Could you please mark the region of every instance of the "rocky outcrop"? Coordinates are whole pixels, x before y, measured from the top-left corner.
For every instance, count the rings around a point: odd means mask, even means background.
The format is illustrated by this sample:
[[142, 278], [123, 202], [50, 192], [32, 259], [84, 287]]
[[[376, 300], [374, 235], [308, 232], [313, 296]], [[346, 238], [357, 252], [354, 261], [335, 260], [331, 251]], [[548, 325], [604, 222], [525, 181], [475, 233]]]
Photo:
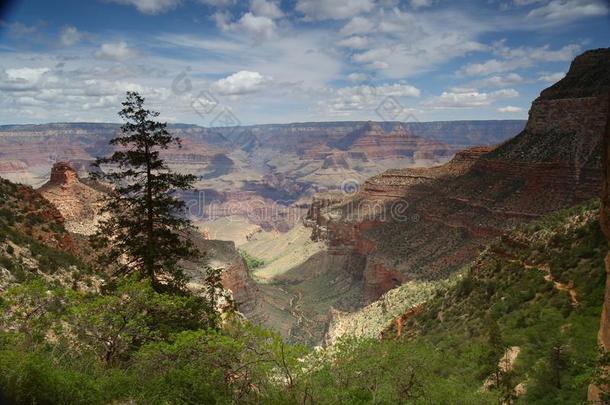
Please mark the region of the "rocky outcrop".
[[256, 304], [258, 288], [250, 275], [246, 264], [236, 248], [234, 243], [230, 241], [211, 240], [195, 236], [193, 240], [196, 246], [203, 255], [203, 263], [189, 263], [185, 264], [186, 272], [189, 277], [189, 281], [188, 286], [195, 291], [201, 289], [205, 278], [205, 271], [202, 271], [201, 265], [204, 264], [217, 269], [222, 269], [221, 278], [223, 287], [231, 291], [234, 300], [237, 305], [239, 311], [247, 315], [255, 308]]
[[475, 148], [457, 154], [452, 161], [442, 166], [425, 169], [409, 169], [391, 170], [367, 180], [356, 195], [334, 204], [311, 210], [306, 222], [313, 228], [312, 237], [324, 236], [331, 248], [364, 258], [364, 267], [348, 271], [359, 271], [364, 283], [365, 301], [370, 302], [398, 283], [408, 280], [425, 280], [442, 278], [472, 258], [486, 242], [518, 224], [562, 208], [574, 205], [597, 196], [601, 185], [601, 143], [608, 106], [607, 96], [594, 84], [571, 89], [582, 82], [573, 76], [585, 75], [592, 83], [607, 83], [610, 70], [610, 49], [588, 51], [575, 59], [566, 77], [539, 96], [532, 104], [526, 128], [517, 136], [495, 148]]
[[58, 162], [53, 165], [51, 172], [50, 180], [39, 189], [40, 194], [50, 202], [58, 209], [65, 220], [65, 225], [66, 229], [74, 233], [85, 235], [89, 235], [95, 232], [97, 223], [100, 219], [100, 211], [104, 194], [101, 192], [80, 181], [77, 172], [72, 168], [68, 162]]

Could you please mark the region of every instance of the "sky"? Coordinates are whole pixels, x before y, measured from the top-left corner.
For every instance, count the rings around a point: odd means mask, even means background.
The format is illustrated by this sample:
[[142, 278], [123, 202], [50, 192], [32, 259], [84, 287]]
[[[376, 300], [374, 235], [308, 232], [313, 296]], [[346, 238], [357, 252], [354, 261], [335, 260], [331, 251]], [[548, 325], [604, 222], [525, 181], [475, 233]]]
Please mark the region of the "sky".
[[212, 126], [343, 120], [422, 121], [473, 119], [526, 119], [530, 104], [542, 90], [563, 77], [574, 57], [586, 50], [610, 46], [610, 6], [608, 0], [485, 0], [481, 1], [437, 0], [112, 0], [27, 0], [10, 2], [0, 8], [0, 124], [63, 122], [121, 122], [117, 114], [126, 91], [139, 91], [164, 121]]

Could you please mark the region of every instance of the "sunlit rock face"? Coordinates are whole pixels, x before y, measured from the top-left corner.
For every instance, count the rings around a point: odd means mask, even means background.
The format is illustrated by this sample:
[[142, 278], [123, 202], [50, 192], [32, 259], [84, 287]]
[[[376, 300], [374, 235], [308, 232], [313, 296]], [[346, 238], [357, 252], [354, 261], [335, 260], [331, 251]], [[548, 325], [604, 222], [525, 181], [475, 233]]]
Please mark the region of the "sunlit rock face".
[[95, 232], [98, 222], [101, 218], [100, 212], [104, 193], [82, 182], [81, 181], [75, 169], [67, 162], [57, 162], [52, 167], [49, 181], [40, 188], [38, 190], [40, 194], [57, 208], [65, 220], [65, 225], [66, 229], [74, 233], [86, 235], [90, 235]]

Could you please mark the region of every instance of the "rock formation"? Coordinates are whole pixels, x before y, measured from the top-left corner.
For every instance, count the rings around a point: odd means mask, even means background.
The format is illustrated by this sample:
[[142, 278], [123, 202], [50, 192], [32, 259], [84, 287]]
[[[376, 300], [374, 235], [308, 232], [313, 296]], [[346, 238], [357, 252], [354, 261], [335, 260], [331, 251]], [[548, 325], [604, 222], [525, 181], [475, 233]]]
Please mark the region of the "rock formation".
[[58, 162], [53, 165], [51, 172], [50, 180], [39, 189], [38, 191], [60, 211], [65, 220], [65, 225], [66, 229], [74, 233], [86, 235], [92, 234], [95, 230], [96, 225], [100, 218], [99, 214], [104, 194], [101, 192], [80, 181], [77, 173], [68, 162]]
[[[104, 193], [91, 187], [80, 180], [77, 173], [68, 162], [59, 162], [53, 165], [49, 181], [37, 191], [57, 209], [57, 221], [61, 221], [67, 230], [75, 234], [89, 235], [95, 232]], [[210, 240], [208, 234], [201, 233], [192, 235], [197, 246], [204, 255], [204, 263], [216, 268], [222, 268], [222, 285], [231, 291], [235, 300], [239, 305], [240, 310], [247, 312], [256, 304], [256, 287], [249, 274], [247, 267], [236, 248], [234, 242]], [[191, 285], [195, 288], [202, 281], [205, 274], [201, 270], [201, 263], [190, 263], [185, 265], [191, 278]]]
[[566, 77], [545, 91], [532, 103], [526, 128], [514, 138], [495, 148], [473, 148], [457, 154], [452, 161], [442, 166], [425, 169], [404, 169], [387, 171], [366, 181], [354, 196], [324, 208], [313, 204], [306, 219], [314, 238], [324, 237], [331, 248], [365, 259], [362, 268], [347, 268], [355, 281], [362, 280], [366, 302], [371, 302], [397, 284], [414, 279], [435, 279], [443, 277], [472, 258], [489, 239], [520, 223], [597, 196], [601, 185], [601, 141], [609, 105], [603, 89], [610, 83], [610, 48], [585, 52], [574, 60]]
[[[221, 278], [223, 287], [231, 291], [234, 300], [238, 306], [239, 310], [246, 315], [255, 308], [257, 299], [257, 287], [250, 275], [246, 264], [236, 248], [234, 243], [230, 241], [211, 240], [200, 238], [194, 238], [194, 243], [203, 255], [203, 262], [210, 267], [222, 269]], [[186, 272], [190, 279], [188, 285], [194, 290], [200, 289], [204, 279], [205, 273], [201, 271], [201, 263], [185, 263]]]

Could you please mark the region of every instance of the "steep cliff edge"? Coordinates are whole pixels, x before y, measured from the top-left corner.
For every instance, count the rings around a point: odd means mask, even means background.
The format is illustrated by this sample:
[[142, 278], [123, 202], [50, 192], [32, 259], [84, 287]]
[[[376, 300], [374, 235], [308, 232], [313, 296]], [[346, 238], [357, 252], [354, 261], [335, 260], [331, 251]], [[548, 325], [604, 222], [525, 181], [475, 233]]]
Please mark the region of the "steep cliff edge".
[[[608, 110], [606, 122], [606, 130], [603, 142], [603, 166], [603, 184], [601, 196], [600, 221], [601, 229], [610, 243], [610, 90], [608, 93]], [[598, 343], [606, 352], [610, 352], [610, 251], [606, 256], [605, 260], [606, 272], [606, 288], [602, 311], [598, 336]], [[588, 400], [596, 402], [600, 401], [600, 396], [601, 388], [594, 385], [589, 386]], [[606, 393], [610, 392], [610, 387], [601, 387]]]
[[313, 238], [324, 238], [333, 249], [365, 257], [362, 268], [349, 270], [356, 280], [363, 280], [365, 302], [372, 302], [390, 289], [408, 280], [431, 280], [444, 277], [471, 259], [488, 240], [521, 223], [562, 208], [571, 206], [597, 196], [601, 185], [601, 143], [608, 106], [606, 94], [610, 81], [610, 48], [585, 52], [574, 60], [566, 77], [545, 91], [532, 103], [526, 128], [517, 136], [496, 148], [474, 148], [457, 154], [451, 162], [435, 168], [390, 170], [365, 182], [358, 193], [340, 202], [321, 208], [312, 207], [306, 221], [313, 229]]

